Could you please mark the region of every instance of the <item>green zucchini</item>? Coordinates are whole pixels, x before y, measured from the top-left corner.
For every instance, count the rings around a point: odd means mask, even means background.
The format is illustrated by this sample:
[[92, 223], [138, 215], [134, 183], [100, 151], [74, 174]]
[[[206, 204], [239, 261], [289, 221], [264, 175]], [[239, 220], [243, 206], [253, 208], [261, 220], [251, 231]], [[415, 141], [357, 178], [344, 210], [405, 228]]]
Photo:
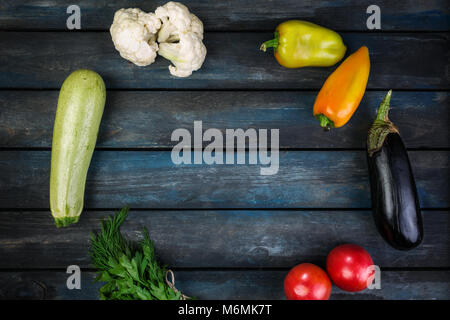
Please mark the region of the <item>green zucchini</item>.
[[85, 185], [87, 173], [95, 146], [106, 99], [106, 91], [103, 79], [96, 72], [89, 70], [77, 70], [70, 74], [63, 83], [59, 95], [53, 133], [50, 182], [50, 208], [57, 227], [64, 227], [77, 222], [83, 209]]

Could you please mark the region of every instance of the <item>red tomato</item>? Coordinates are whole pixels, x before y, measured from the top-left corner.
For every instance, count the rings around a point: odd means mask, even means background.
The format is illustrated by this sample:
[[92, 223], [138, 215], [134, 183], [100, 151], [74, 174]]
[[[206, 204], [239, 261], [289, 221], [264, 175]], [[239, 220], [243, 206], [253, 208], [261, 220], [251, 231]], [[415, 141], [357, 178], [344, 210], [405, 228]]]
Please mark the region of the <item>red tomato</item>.
[[289, 271], [284, 281], [284, 288], [285, 294], [288, 300], [328, 300], [330, 296], [332, 284], [329, 278], [325, 271], [324, 271], [318, 266], [308, 263], [304, 263], [296, 266]]
[[369, 267], [373, 265], [372, 258], [366, 250], [360, 246], [351, 244], [345, 244], [336, 247], [328, 253], [327, 262], [327, 272], [334, 284], [341, 289], [346, 291], [355, 292], [363, 290], [367, 287], [369, 278], [373, 275], [375, 271]]

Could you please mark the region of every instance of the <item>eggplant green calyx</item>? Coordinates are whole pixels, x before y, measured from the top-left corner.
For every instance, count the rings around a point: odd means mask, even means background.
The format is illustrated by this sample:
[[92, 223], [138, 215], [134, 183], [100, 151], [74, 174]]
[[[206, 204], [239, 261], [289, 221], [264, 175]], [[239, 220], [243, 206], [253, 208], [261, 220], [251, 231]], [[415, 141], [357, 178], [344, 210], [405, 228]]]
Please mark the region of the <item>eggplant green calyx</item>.
[[264, 52], [266, 52], [267, 48], [268, 48], [272, 47], [275, 53], [278, 47], [279, 41], [279, 34], [278, 32], [274, 32], [274, 39], [269, 40], [265, 42], [260, 46], [260, 50], [261, 50]]
[[325, 130], [323, 131], [330, 131], [331, 128], [334, 128], [334, 122], [324, 115], [322, 114], [318, 114], [314, 117], [320, 122], [320, 126]]
[[389, 120], [388, 115], [390, 105], [390, 101], [392, 93], [392, 90], [389, 91], [384, 98], [379, 107], [376, 118], [371, 127], [368, 134], [367, 141], [367, 150], [370, 157], [376, 152], [381, 149], [388, 134], [391, 133], [398, 133], [398, 130], [393, 123]]

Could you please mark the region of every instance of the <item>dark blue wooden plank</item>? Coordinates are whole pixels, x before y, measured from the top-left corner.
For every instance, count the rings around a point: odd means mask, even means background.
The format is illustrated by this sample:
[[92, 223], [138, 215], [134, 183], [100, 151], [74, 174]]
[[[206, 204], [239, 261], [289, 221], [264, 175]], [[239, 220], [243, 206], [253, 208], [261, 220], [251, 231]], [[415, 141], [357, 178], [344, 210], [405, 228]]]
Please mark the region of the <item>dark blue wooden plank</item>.
[[[270, 53], [264, 53], [259, 50], [259, 44], [272, 37], [272, 33], [210, 33], [205, 35], [205, 44], [209, 51], [203, 67], [188, 78], [174, 78], [168, 71], [168, 61], [160, 57], [149, 67], [139, 67], [123, 59], [114, 48], [108, 32], [83, 33], [51, 32], [0, 32], [0, 88], [51, 88], [58, 89], [71, 71], [81, 68], [88, 68], [96, 71], [103, 77], [108, 88], [197, 89], [319, 89], [334, 68], [315, 68], [287, 69], [280, 66]], [[368, 84], [369, 89], [450, 89], [450, 74], [442, 71], [448, 69], [450, 61], [448, 47], [449, 35], [445, 33], [422, 33], [418, 34], [400, 33], [390, 34], [368, 33], [350, 33], [342, 35], [350, 53], [364, 45], [369, 46], [372, 66]]]
[[[203, 21], [207, 30], [261, 30], [272, 31], [278, 23], [290, 19], [302, 19], [317, 23], [338, 30], [367, 30], [366, 21], [369, 15], [365, 13], [369, 5], [375, 4], [379, 6], [381, 10], [382, 30], [450, 30], [450, 17], [449, 6], [445, 0], [409, 1], [397, 1], [379, 0], [375, 3], [369, 0], [357, 1], [337, 1], [333, 0], [321, 1], [278, 0], [274, 1], [256, 0], [209, 1], [193, 0], [183, 0], [184, 4]], [[0, 26], [5, 29], [42, 29], [65, 30], [67, 17], [66, 10], [71, 3], [63, 0], [55, 0], [50, 2], [4, 0], [0, 2]], [[82, 30], [105, 30], [109, 28], [115, 11], [121, 8], [137, 7], [147, 11], [154, 11], [156, 7], [168, 1], [120, 0], [112, 3], [87, 0], [82, 0], [75, 3], [80, 6], [82, 15], [81, 26]]]
[[[109, 91], [97, 145], [101, 148], [171, 148], [176, 144], [170, 140], [172, 132], [179, 128], [188, 128], [192, 133], [194, 121], [202, 120], [204, 129], [216, 128], [224, 132], [228, 128], [280, 129], [280, 148], [364, 148], [367, 132], [385, 92], [367, 92], [360, 106], [351, 121], [344, 127], [325, 134], [312, 114], [312, 108], [317, 92], [243, 92], [197, 91], [193, 92], [159, 91], [144, 92], [140, 91]], [[58, 95], [58, 91], [0, 91], [0, 147], [51, 147], [53, 125]], [[408, 148], [450, 148], [448, 118], [449, 120], [449, 92], [402, 92], [398, 91], [393, 94], [390, 117], [399, 129]]]
[[[274, 175], [265, 176], [260, 174], [261, 165], [173, 165], [170, 151], [146, 152], [97, 151], [94, 155], [87, 181], [85, 204], [86, 208], [116, 208], [127, 204], [136, 208], [367, 208], [371, 206], [366, 158], [365, 151], [341, 151], [337, 152], [315, 151], [280, 152], [280, 171]], [[0, 151], [0, 208], [48, 208], [48, 194], [50, 166], [50, 151]], [[449, 151], [413, 151], [410, 155], [422, 208], [450, 208], [449, 197]]]
[[[343, 243], [356, 243], [366, 248], [370, 253], [375, 263], [382, 267], [410, 268], [415, 267], [450, 267], [450, 242], [448, 230], [450, 219], [450, 211], [423, 211], [425, 238], [420, 246], [409, 252], [399, 251], [389, 247], [377, 232], [370, 210], [346, 211], [336, 211], [316, 210], [312, 211], [280, 210], [271, 211], [267, 210], [177, 211], [132, 211], [122, 227], [122, 231], [130, 240], [137, 241], [141, 239], [142, 226], [147, 227], [160, 258], [172, 267], [204, 267], [213, 268], [260, 267], [265, 268], [282, 267], [287, 268], [301, 262], [309, 262], [323, 264], [329, 251], [334, 247]], [[77, 224], [64, 229], [57, 229], [49, 212], [5, 211], [0, 214], [0, 268], [64, 268], [72, 263], [84, 267], [92, 267], [88, 254], [89, 242], [89, 232], [100, 229], [100, 220], [112, 214], [112, 211], [88, 211], [83, 213], [80, 220]]]
[[[283, 281], [287, 271], [197, 271], [175, 271], [176, 287], [183, 292], [201, 299], [226, 300], [241, 299], [250, 300], [285, 299], [283, 291]], [[390, 299], [406, 300], [415, 299], [419, 300], [438, 299], [449, 300], [450, 282], [450, 272], [446, 271], [381, 271], [381, 289], [367, 290], [356, 293], [345, 292], [333, 286], [330, 300], [371, 300]], [[0, 298], [9, 299], [44, 299], [53, 300], [68, 299], [72, 300], [83, 299], [98, 299], [98, 290], [102, 283], [94, 283], [95, 276], [94, 272], [82, 272], [81, 285], [81, 290], [68, 290], [66, 286], [67, 274], [61, 271], [47, 271], [21, 272], [0, 272]]]
[[[176, 272], [176, 283], [178, 288], [187, 294], [196, 295], [201, 299], [253, 299], [257, 300], [272, 299], [285, 299], [283, 288], [283, 281], [288, 271], [231, 271], [185, 272]], [[365, 290], [361, 292], [353, 293], [345, 292], [333, 285], [330, 300], [376, 300], [385, 299], [389, 300], [424, 299], [449, 299], [450, 279], [450, 271], [381, 271], [381, 290]]]

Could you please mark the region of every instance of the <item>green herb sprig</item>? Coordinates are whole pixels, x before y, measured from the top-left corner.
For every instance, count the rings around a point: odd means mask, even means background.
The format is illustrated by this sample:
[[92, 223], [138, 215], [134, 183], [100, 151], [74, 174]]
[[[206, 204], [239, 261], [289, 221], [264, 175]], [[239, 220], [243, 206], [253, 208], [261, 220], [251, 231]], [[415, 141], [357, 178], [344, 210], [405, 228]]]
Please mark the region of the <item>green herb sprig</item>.
[[116, 214], [101, 222], [101, 233], [91, 233], [91, 242], [90, 255], [94, 266], [98, 269], [96, 281], [107, 283], [98, 291], [102, 300], [178, 300], [187, 298], [166, 280], [167, 267], [159, 265], [156, 258], [153, 244], [149, 237], [148, 232], [144, 227], [143, 232], [144, 239], [135, 247], [124, 238], [119, 229], [121, 225], [127, 216], [129, 208], [125, 207]]

